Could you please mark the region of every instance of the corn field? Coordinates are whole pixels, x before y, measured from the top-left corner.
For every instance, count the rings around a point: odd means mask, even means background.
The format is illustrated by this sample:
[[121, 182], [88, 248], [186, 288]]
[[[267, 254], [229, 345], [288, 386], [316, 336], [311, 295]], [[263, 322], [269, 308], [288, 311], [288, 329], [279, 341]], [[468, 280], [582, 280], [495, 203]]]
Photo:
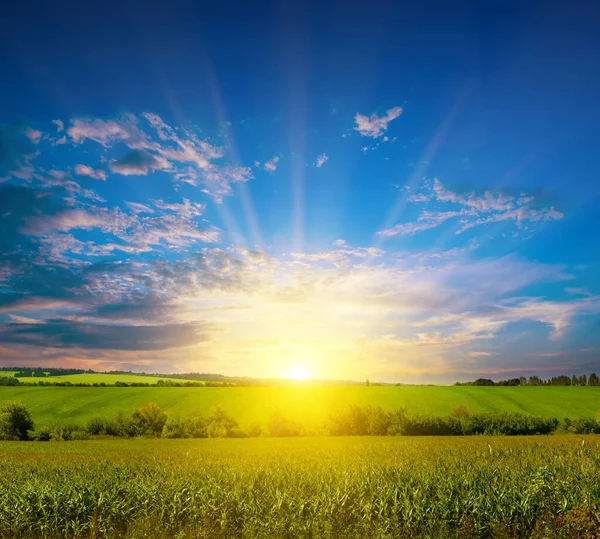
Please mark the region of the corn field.
[[0, 442], [0, 537], [140, 538], [144, 537], [303, 538], [503, 537], [600, 537], [600, 436], [566, 435], [530, 438], [480, 437], [450, 438], [341, 438], [158, 440], [144, 439], [33, 443]]

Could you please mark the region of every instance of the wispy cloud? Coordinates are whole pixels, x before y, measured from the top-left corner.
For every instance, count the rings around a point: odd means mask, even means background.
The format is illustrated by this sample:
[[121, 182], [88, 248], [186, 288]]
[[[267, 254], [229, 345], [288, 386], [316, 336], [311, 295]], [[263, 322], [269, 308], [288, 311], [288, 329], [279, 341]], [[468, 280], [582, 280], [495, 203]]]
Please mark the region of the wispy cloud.
[[34, 144], [38, 144], [40, 141], [42, 136], [42, 132], [38, 130], [34, 129], [30, 127], [27, 127], [24, 131], [24, 135]]
[[354, 130], [358, 131], [363, 136], [374, 138], [377, 138], [383, 135], [388, 128], [388, 124], [402, 114], [402, 107], [394, 107], [387, 110], [386, 114], [380, 117], [375, 113], [368, 116], [357, 113], [355, 117], [355, 123]]
[[265, 170], [269, 172], [273, 172], [277, 169], [277, 165], [279, 161], [279, 156], [275, 156], [272, 158], [264, 164], [264, 170]]
[[324, 153], [318, 156], [314, 164], [317, 168], [319, 168], [330, 158]]
[[412, 234], [437, 227], [452, 218], [460, 218], [456, 232], [458, 234], [483, 225], [505, 221], [513, 223], [520, 229], [529, 224], [561, 219], [565, 216], [553, 207], [545, 208], [535, 207], [535, 197], [523, 195], [517, 197], [500, 193], [495, 193], [487, 191], [480, 196], [473, 192], [461, 194], [446, 189], [439, 180], [435, 179], [432, 184], [423, 192], [414, 193], [407, 198], [408, 202], [419, 203], [429, 203], [433, 201], [450, 204], [458, 209], [447, 211], [423, 211], [415, 222], [401, 223], [377, 232], [378, 235], [388, 237]]
[[94, 169], [86, 165], [80, 164], [75, 165], [75, 174], [80, 176], [84, 176], [99, 180], [106, 180], [107, 174], [104, 170], [100, 169]]
[[116, 120], [108, 120], [85, 118], [76, 118], [71, 120], [71, 125], [67, 130], [67, 134], [74, 143], [81, 144], [87, 139], [94, 141], [106, 147], [116, 142], [122, 142], [127, 144], [131, 148], [145, 148], [148, 143], [147, 135], [139, 128], [137, 118], [131, 114], [124, 114]]

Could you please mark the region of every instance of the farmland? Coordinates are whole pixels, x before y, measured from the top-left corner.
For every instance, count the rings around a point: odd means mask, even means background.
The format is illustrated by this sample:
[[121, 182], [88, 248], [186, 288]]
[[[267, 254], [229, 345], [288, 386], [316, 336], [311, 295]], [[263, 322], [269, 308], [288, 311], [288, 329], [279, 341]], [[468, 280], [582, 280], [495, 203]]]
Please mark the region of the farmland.
[[423, 386], [327, 387], [307, 385], [294, 387], [171, 388], [167, 387], [0, 387], [0, 403], [8, 401], [21, 401], [27, 405], [36, 424], [43, 425], [54, 421], [82, 423], [96, 416], [113, 417], [119, 412], [128, 412], [149, 402], [155, 402], [164, 410], [184, 415], [207, 411], [214, 405], [221, 405], [245, 428], [255, 422], [263, 422], [273, 411], [280, 411], [300, 421], [308, 428], [319, 428], [330, 414], [349, 404], [380, 406], [389, 411], [404, 407], [410, 412], [442, 416], [449, 414], [454, 406], [462, 403], [472, 412], [519, 412], [542, 416], [562, 418], [593, 417], [600, 408], [600, 387], [485, 387]]
[[[180, 383], [186, 381], [180, 379], [165, 377], [160, 377], [131, 374], [118, 374], [86, 373], [84, 374], [75, 374], [46, 377], [29, 377], [31, 376], [18, 377], [19, 381], [26, 383], [31, 382], [37, 382], [41, 381], [55, 383], [68, 382], [72, 384], [101, 384], [112, 385], [118, 382], [130, 384], [134, 383], [157, 384], [159, 380], [176, 382]], [[0, 376], [12, 376], [15, 374], [8, 371], [1, 371]]]
[[68, 536], [73, 537], [349, 537], [593, 537], [600, 524], [600, 436], [553, 436], [530, 438], [318, 438], [231, 440], [142, 440], [91, 441], [38, 444], [15, 442], [0, 443], [0, 537]]

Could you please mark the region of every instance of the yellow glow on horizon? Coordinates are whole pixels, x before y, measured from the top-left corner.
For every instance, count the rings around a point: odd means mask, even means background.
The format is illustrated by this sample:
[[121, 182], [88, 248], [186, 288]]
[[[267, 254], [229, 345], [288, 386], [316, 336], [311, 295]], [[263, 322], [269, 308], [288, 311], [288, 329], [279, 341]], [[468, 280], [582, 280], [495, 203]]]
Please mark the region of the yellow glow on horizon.
[[304, 381], [310, 379], [310, 372], [308, 368], [305, 364], [298, 363], [293, 365], [288, 369], [287, 374], [287, 378], [300, 381]]

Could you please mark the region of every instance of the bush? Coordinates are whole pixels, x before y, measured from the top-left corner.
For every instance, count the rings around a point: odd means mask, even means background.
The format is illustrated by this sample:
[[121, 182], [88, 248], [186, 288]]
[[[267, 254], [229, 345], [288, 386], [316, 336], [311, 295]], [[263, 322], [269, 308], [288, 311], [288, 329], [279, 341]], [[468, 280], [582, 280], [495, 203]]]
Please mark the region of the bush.
[[48, 426], [41, 427], [39, 430], [32, 432], [30, 438], [36, 441], [60, 441], [83, 440], [89, 439], [88, 432], [77, 425], [71, 424], [63, 424], [55, 423]]
[[247, 438], [248, 434], [240, 428], [238, 427], [234, 427], [227, 432], [227, 437], [230, 438]]
[[462, 418], [470, 415], [470, 412], [466, 405], [462, 404], [461, 404], [454, 406], [451, 412], [451, 416], [455, 417], [456, 418]]
[[132, 418], [133, 422], [137, 424], [137, 429], [140, 434], [155, 436], [161, 436], [164, 427], [168, 418], [167, 414], [156, 404], [151, 402], [136, 409], [133, 414]]
[[49, 427], [44, 426], [38, 430], [30, 432], [30, 439], [36, 441], [51, 441], [51, 431]]
[[329, 433], [333, 435], [384, 435], [427, 436], [431, 435], [442, 436], [473, 435], [481, 434], [494, 435], [519, 435], [548, 434], [554, 432], [558, 426], [558, 419], [552, 418], [536, 417], [518, 413], [488, 414], [470, 414], [463, 404], [454, 408], [451, 416], [432, 416], [419, 414], [411, 415], [404, 408], [391, 413], [384, 412], [381, 408], [365, 407], [352, 405], [330, 417]]
[[254, 422], [256, 423], [251, 424], [249, 428], [248, 429], [248, 436], [251, 437], [259, 437], [263, 436], [264, 430], [263, 432], [263, 427], [258, 423]]
[[78, 429], [71, 432], [70, 440], [74, 441], [79, 440], [85, 440], [89, 439], [89, 437], [85, 431], [83, 430]]
[[267, 422], [267, 431], [271, 437], [284, 437], [299, 436], [301, 432], [302, 428], [300, 424], [285, 417], [281, 412], [277, 411], [271, 414]]
[[221, 406], [217, 405], [212, 408], [208, 418], [207, 427], [206, 429], [208, 437], [229, 437], [233, 429], [239, 427], [238, 424]]
[[163, 428], [162, 433], [162, 438], [191, 438], [191, 422], [188, 418], [183, 418], [178, 415], [170, 415], [168, 418]]
[[113, 424], [111, 429], [111, 422], [105, 418], [98, 417], [90, 419], [87, 424], [85, 429], [88, 434], [93, 435], [108, 435], [110, 430], [115, 433], [116, 429]]
[[28, 432], [34, 430], [35, 425], [26, 406], [20, 402], [6, 402], [0, 409], [0, 439], [5, 440], [28, 440], [29, 436]]
[[600, 422], [594, 419], [590, 418], [582, 418], [582, 419], [573, 420], [571, 428], [574, 433], [579, 434], [600, 434]]

